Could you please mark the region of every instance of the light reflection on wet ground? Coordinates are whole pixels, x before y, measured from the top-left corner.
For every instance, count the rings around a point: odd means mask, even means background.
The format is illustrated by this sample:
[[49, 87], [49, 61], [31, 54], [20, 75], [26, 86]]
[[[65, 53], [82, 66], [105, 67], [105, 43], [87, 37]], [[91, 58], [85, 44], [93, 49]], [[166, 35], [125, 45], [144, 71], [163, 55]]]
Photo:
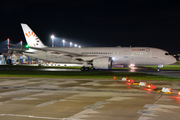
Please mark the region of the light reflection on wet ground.
[[[69, 119], [67, 120], [85, 119], [89, 120], [96, 119], [100, 119], [107, 120], [111, 119], [116, 120], [122, 119], [130, 120], [134, 119], [139, 120], [143, 120], [146, 118], [157, 120], [171, 119], [172, 115], [174, 120], [179, 118], [180, 104], [180, 98], [176, 96], [180, 83], [179, 81], [173, 82], [151, 81], [146, 82], [149, 83], [153, 82], [154, 85], [157, 85], [157, 90], [155, 90], [140, 86], [131, 84], [126, 82], [111, 80], [77, 79], [63, 79], [41, 78], [5, 78], [0, 78], [0, 107], [4, 109], [0, 109], [0, 119], [5, 119], [9, 120], [14, 119], [26, 119], [30, 120], [39, 119]], [[173, 89], [174, 93], [170, 95], [166, 95], [162, 93], [157, 93], [158, 88], [159, 89], [163, 86], [170, 87]], [[149, 106], [149, 108], [145, 108], [142, 106]], [[150, 106], [155, 106], [153, 109]], [[172, 112], [168, 112], [169, 109]]]

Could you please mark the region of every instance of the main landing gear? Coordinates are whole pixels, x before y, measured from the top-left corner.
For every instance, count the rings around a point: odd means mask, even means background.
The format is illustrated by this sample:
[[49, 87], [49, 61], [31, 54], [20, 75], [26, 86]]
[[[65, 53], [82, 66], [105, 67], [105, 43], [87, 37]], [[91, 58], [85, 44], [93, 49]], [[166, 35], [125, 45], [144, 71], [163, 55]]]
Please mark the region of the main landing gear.
[[83, 71], [89, 71], [91, 69], [88, 67], [81, 67], [80, 70]]

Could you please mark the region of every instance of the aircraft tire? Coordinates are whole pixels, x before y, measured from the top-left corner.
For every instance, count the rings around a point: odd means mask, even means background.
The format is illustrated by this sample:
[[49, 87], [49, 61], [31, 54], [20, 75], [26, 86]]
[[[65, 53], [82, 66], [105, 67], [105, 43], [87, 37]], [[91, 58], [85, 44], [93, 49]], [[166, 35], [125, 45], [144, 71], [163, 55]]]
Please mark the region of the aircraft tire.
[[85, 67], [81, 67], [80, 69], [81, 71], [85, 71]]
[[97, 70], [93, 67], [91, 67], [91, 70]]
[[157, 68], [157, 71], [160, 72], [160, 68]]
[[85, 71], [89, 71], [90, 69], [91, 68], [87, 67], [86, 66]]

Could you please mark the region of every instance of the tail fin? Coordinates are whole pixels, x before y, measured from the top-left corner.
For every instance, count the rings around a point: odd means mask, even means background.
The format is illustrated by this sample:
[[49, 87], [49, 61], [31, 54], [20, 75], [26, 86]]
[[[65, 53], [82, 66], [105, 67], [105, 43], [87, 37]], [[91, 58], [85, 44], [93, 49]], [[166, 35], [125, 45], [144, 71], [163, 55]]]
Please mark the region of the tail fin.
[[22, 28], [26, 39], [26, 41], [28, 45], [28, 46], [33, 47], [37, 47], [41, 48], [46, 47], [36, 35], [27, 24], [25, 24], [21, 23]]

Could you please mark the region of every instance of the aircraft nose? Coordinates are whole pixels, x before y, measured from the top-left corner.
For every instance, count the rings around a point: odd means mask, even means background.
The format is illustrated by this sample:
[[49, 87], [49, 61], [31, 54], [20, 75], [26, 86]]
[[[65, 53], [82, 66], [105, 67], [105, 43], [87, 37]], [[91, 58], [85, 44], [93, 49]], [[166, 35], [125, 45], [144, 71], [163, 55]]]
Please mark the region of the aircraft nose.
[[172, 61], [173, 63], [172, 64], [176, 62], [176, 60], [173, 56]]
[[174, 64], [176, 61], [176, 59], [172, 56], [170, 56], [166, 59], [165, 59], [164, 63], [168, 65], [170, 64]]
[[169, 62], [171, 63], [169, 64], [173, 64], [177, 61], [176, 60], [172, 55], [171, 58]]

